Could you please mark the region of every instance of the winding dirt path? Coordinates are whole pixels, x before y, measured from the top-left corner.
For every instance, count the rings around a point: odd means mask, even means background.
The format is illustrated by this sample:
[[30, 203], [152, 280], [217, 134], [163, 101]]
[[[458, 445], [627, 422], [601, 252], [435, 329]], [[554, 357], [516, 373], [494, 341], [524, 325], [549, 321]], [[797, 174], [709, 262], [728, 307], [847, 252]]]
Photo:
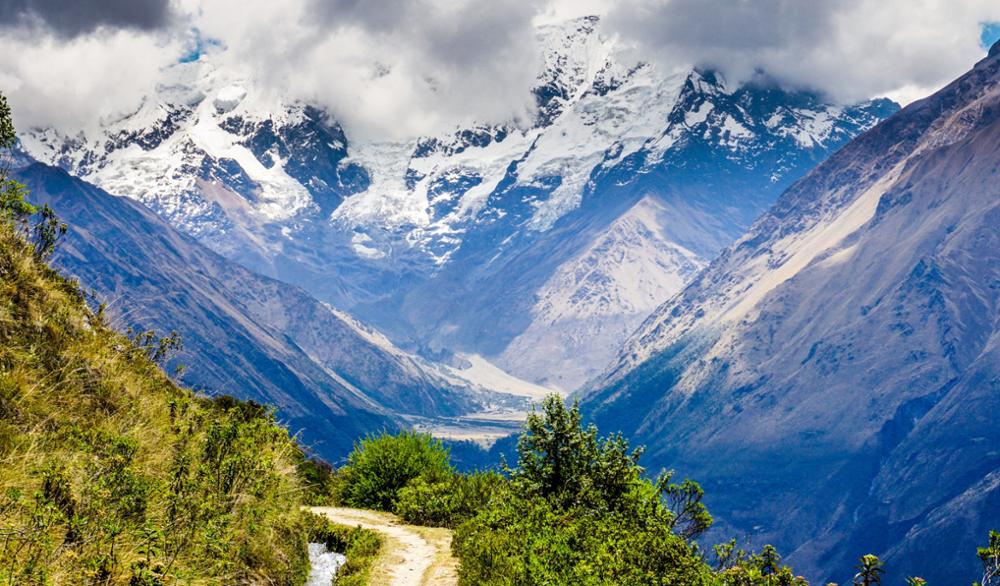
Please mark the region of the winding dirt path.
[[391, 514], [350, 508], [314, 507], [311, 512], [325, 516], [338, 524], [349, 526], [358, 526], [378, 532], [386, 538], [386, 542], [373, 570], [373, 583], [391, 586], [457, 586], [457, 561], [450, 552], [451, 531], [445, 529], [421, 527], [407, 525]]

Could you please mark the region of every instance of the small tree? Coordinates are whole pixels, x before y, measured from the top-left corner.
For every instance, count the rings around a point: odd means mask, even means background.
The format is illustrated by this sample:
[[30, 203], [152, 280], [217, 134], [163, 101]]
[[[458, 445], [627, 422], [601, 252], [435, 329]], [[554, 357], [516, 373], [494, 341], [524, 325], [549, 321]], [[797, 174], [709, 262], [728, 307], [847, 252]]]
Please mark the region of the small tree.
[[990, 530], [987, 547], [978, 548], [977, 554], [983, 565], [983, 574], [980, 586], [1000, 586], [1000, 532]]
[[16, 140], [16, 134], [14, 125], [12, 119], [12, 114], [11, 109], [5, 96], [0, 92], [0, 148], [7, 149], [12, 148]]
[[777, 573], [780, 569], [780, 565], [781, 557], [773, 546], [768, 544], [769, 545], [765, 545], [760, 555], [761, 561], [760, 568], [763, 575], [772, 575]]
[[37, 212], [39, 218], [33, 229], [32, 239], [35, 255], [39, 260], [44, 260], [51, 256], [55, 249], [58, 242], [67, 232], [67, 224], [60, 221], [48, 204], [44, 204]]
[[541, 412], [533, 411], [528, 417], [517, 445], [519, 460], [517, 470], [508, 470], [516, 488], [521, 494], [544, 498], [557, 508], [566, 509], [575, 506], [585, 506], [599, 510], [618, 510], [624, 503], [624, 497], [638, 485], [643, 470], [637, 463], [643, 450], [639, 449], [629, 451], [628, 442], [618, 434], [599, 441], [595, 425], [584, 426], [578, 403], [568, 408], [557, 395], [551, 395], [542, 402]]
[[735, 540], [716, 548], [717, 557], [721, 555], [718, 574], [720, 586], [809, 586], [808, 582], [804, 577], [795, 575], [790, 567], [781, 565], [781, 557], [773, 546], [765, 545], [761, 552], [748, 555], [741, 550], [735, 550]]
[[907, 577], [906, 582], [907, 586], [924, 586], [928, 583], [923, 578], [919, 577]]
[[870, 554], [860, 557], [860, 562], [856, 568], [858, 571], [854, 578], [854, 585], [859, 586], [871, 586], [877, 584], [881, 585], [881, 577], [885, 572], [883, 563], [877, 556]]
[[599, 440], [595, 425], [584, 426], [578, 403], [568, 408], [559, 396], [551, 395], [542, 402], [541, 410], [529, 414], [517, 446], [519, 460], [517, 469], [508, 469], [515, 489], [521, 496], [543, 498], [560, 511], [580, 506], [593, 511], [639, 513], [633, 509], [643, 500], [638, 494], [645, 494], [656, 504], [649, 510], [656, 512], [671, 531], [686, 540], [696, 537], [712, 526], [712, 518], [702, 501], [704, 493], [698, 484], [688, 479], [679, 485], [671, 482], [673, 472], [662, 473], [653, 484], [642, 478], [644, 469], [637, 463], [643, 452], [642, 448], [630, 449], [628, 442], [618, 433]]
[[729, 541], [721, 544], [714, 545], [713, 548], [716, 560], [715, 567], [716, 571], [720, 573], [735, 567], [745, 562], [748, 554], [742, 549], [737, 547], [737, 540], [734, 538]]
[[9, 152], [14, 146], [16, 142], [16, 135], [11, 115], [11, 110], [4, 95], [0, 92], [0, 219], [13, 222], [18, 225], [26, 225], [27, 218], [37, 210], [24, 200], [27, 193], [25, 186], [9, 178]]
[[703, 502], [704, 491], [697, 482], [687, 479], [680, 484], [669, 483], [674, 472], [668, 472], [661, 475], [657, 482], [657, 488], [665, 500], [666, 504], [672, 515], [671, 528], [674, 532], [686, 540], [690, 540], [700, 535], [709, 529], [713, 523], [713, 519]]

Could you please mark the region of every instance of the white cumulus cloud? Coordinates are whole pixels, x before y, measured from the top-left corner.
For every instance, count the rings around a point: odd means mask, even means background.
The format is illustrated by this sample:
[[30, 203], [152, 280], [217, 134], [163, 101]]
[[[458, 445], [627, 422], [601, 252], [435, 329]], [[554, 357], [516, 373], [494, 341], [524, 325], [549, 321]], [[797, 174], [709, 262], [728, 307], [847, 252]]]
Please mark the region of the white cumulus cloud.
[[66, 39], [51, 34], [38, 37], [20, 35], [0, 35], [0, 55], [6, 56], [0, 66], [0, 90], [10, 99], [18, 127], [51, 126], [67, 130], [80, 129], [137, 108], [143, 97], [154, 89], [161, 68], [174, 62], [182, 47], [179, 41], [157, 35], [122, 29]]
[[736, 81], [748, 80], [756, 71], [763, 71], [790, 86], [818, 90], [840, 101], [853, 101], [886, 94], [906, 101], [925, 95], [966, 71], [985, 54], [979, 40], [982, 24], [1000, 20], [1000, 3], [995, 0], [622, 0], [607, 8], [604, 29], [637, 46], [640, 52], [668, 67], [698, 65], [720, 69], [727, 78]]
[[86, 2], [79, 11], [60, 11], [57, 0], [0, 0], [9, 9], [0, 21], [0, 90], [11, 98], [19, 125], [55, 125], [69, 131], [136, 108], [157, 82], [161, 69], [175, 63], [190, 45], [193, 32], [220, 45], [211, 57], [257, 82], [259, 90], [324, 106], [356, 137], [403, 137], [440, 132], [471, 121], [505, 122], [528, 119], [534, 102], [530, 91], [540, 66], [533, 28], [538, 24], [591, 13], [602, 14], [602, 32], [634, 48], [638, 57], [671, 69], [698, 66], [717, 68], [732, 81], [744, 80], [761, 70], [787, 86], [817, 90], [843, 102], [884, 95], [907, 101], [929, 92], [961, 74], [985, 53], [978, 40], [982, 23], [1000, 20], [998, 0], [534, 0], [161, 0]]
[[243, 67], [251, 77], [268, 87], [325, 106], [355, 134], [401, 137], [440, 131], [471, 120], [506, 120], [527, 116], [532, 105], [530, 89], [538, 69], [532, 22], [541, 5], [529, 0], [340, 0], [330, 1], [306, 0], [278, 3], [267, 0], [215, 0], [195, 6], [191, 17], [204, 36], [220, 40], [226, 49], [221, 56], [233, 67]]

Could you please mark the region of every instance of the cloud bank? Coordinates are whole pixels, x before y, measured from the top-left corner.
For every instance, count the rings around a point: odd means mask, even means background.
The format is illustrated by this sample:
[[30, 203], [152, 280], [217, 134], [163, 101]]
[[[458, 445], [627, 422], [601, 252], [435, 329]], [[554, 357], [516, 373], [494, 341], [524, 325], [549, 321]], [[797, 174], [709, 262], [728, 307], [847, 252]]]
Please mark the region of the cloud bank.
[[637, 46], [640, 52], [668, 67], [698, 65], [720, 69], [731, 81], [746, 81], [759, 69], [788, 86], [817, 90], [837, 100], [850, 102], [888, 94], [905, 102], [923, 96], [961, 74], [985, 54], [979, 40], [983, 24], [1000, 19], [1000, 2], [985, 0], [622, 0], [607, 10], [604, 29]]
[[719, 69], [732, 81], [746, 80], [761, 69], [784, 85], [815, 90], [845, 102], [886, 94], [907, 102], [956, 77], [984, 54], [979, 37], [983, 23], [1000, 21], [1000, 2], [993, 0], [492, 0], [77, 0], [0, 0], [0, 89], [11, 98], [20, 125], [54, 125], [68, 130], [134, 109], [153, 88], [161, 71], [192, 49], [196, 34], [221, 46], [212, 57], [281, 96], [325, 105], [355, 136], [397, 138], [440, 132], [474, 120], [500, 122], [527, 118], [532, 109], [531, 87], [540, 67], [534, 33], [536, 24], [591, 13], [602, 14], [602, 33], [634, 48], [635, 55], [667, 69], [703, 66]]
[[531, 108], [530, 88], [538, 70], [532, 21], [541, 4], [530, 0], [306, 0], [278, 4], [269, 0], [213, 0], [198, 7], [192, 17], [203, 34], [221, 40], [227, 50], [221, 56], [234, 68], [243, 68], [256, 80], [302, 99], [326, 105], [355, 134], [401, 137], [436, 132], [470, 120], [503, 120], [526, 116]]
[[171, 15], [170, 0], [0, 0], [0, 27], [11, 27], [36, 30], [42, 29], [60, 36], [72, 38], [104, 28], [126, 28], [144, 30], [156, 29], [166, 25]]

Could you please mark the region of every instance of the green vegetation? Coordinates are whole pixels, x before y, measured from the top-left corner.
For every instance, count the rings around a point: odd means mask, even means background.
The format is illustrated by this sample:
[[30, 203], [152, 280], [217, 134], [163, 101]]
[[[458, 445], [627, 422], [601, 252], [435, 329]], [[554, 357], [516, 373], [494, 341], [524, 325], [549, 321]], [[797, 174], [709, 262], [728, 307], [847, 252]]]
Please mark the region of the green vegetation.
[[882, 580], [882, 576], [885, 572], [883, 562], [875, 555], [868, 554], [861, 557], [859, 564], [856, 568], [858, 571], [854, 578], [854, 584], [860, 586], [871, 586], [881, 584]]
[[578, 407], [568, 408], [556, 396], [545, 400], [541, 412], [530, 415], [518, 444], [519, 467], [509, 470], [510, 484], [503, 498], [491, 500], [481, 513], [457, 529], [453, 548], [461, 560], [460, 577], [463, 584], [587, 584], [709, 584], [713, 575], [689, 539], [708, 528], [712, 520], [701, 503], [701, 492], [696, 483], [672, 484], [668, 473], [653, 481], [646, 480], [638, 463], [642, 450], [632, 450], [620, 435], [599, 441], [595, 427], [583, 427]]
[[978, 549], [977, 554], [983, 566], [983, 575], [980, 582], [977, 586], [1000, 586], [1000, 532], [996, 531], [990, 531], [987, 545]]
[[714, 586], [808, 586], [808, 582], [803, 578], [795, 575], [789, 567], [781, 565], [781, 557], [772, 545], [765, 545], [759, 554], [750, 554], [737, 548], [736, 541], [732, 541], [715, 547], [716, 561], [716, 574]]
[[412, 480], [422, 476], [431, 479], [442, 479], [452, 474], [448, 452], [440, 442], [425, 434], [408, 431], [395, 435], [385, 434], [371, 435], [361, 440], [349, 456], [347, 466], [340, 471], [340, 494], [345, 503], [354, 507], [388, 511], [394, 511], [399, 492]]
[[584, 426], [578, 407], [567, 408], [558, 397], [551, 397], [527, 419], [518, 447], [519, 462], [503, 474], [489, 472], [458, 474], [449, 466], [447, 450], [429, 436], [408, 432], [398, 436], [382, 435], [367, 438], [357, 445], [346, 467], [338, 473], [339, 491], [348, 504], [374, 503], [373, 508], [394, 512], [413, 524], [456, 527], [452, 549], [461, 562], [459, 572], [462, 585], [650, 584], [740, 586], [798, 584], [771, 547], [758, 556], [736, 550], [735, 543], [718, 549], [720, 568], [711, 569], [693, 540], [711, 525], [711, 518], [701, 501], [703, 492], [695, 482], [673, 483], [670, 472], [648, 481], [638, 463], [642, 450], [632, 450], [621, 436], [600, 439], [594, 426]]
[[[104, 323], [103, 311], [91, 312], [79, 287], [44, 264], [65, 228], [46, 207], [36, 208], [24, 201], [25, 189], [0, 170], [0, 584], [127, 584], [134, 586], [169, 584], [301, 584], [308, 574], [307, 523], [300, 509], [303, 488], [297, 471], [310, 467], [299, 448], [266, 407], [225, 397], [214, 399], [199, 397], [173, 383], [157, 365], [178, 344], [175, 336], [160, 339], [146, 331], [132, 336], [115, 332]], [[12, 147], [14, 136], [6, 103], [0, 95], [0, 147]]]
[[384, 433], [371, 435], [358, 442], [348, 458], [348, 464], [327, 480], [327, 493], [333, 493], [334, 497], [326, 501], [395, 513], [409, 524], [452, 528], [479, 513], [493, 496], [507, 488], [507, 478], [495, 472], [482, 472], [470, 474], [458, 474], [450, 464], [449, 453], [442, 443], [429, 435], [411, 431], [394, 434]]
[[422, 476], [415, 479], [400, 491], [395, 513], [410, 524], [453, 528], [478, 514], [490, 500], [503, 493], [506, 487], [506, 479], [496, 472], [478, 472], [470, 474], [461, 474], [453, 473], [438, 479]]
[[304, 493], [302, 497], [305, 505], [318, 506], [326, 505], [338, 499], [336, 487], [336, 477], [333, 467], [325, 461], [308, 458], [303, 452], [295, 458], [298, 475], [304, 486]]
[[[37, 208], [26, 201], [27, 191], [25, 186], [10, 178], [7, 172], [7, 163], [0, 158], [0, 221], [7, 225], [17, 236], [31, 244], [30, 248], [31, 254], [37, 260], [47, 259], [53, 252], [58, 241], [67, 232], [67, 226], [58, 220], [53, 210], [47, 204]], [[17, 139], [11, 116], [11, 110], [4, 95], [0, 94], [0, 157], [15, 145]], [[35, 216], [35, 222], [29, 222], [30, 216]]]

